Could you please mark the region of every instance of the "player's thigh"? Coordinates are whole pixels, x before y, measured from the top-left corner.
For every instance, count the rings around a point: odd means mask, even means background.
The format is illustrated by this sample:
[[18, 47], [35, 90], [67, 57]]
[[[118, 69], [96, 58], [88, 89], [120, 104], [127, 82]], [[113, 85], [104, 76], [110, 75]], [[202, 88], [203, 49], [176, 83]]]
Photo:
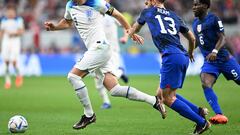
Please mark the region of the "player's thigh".
[[236, 60], [235, 58], [232, 58], [226, 62], [225, 63], [221, 65], [221, 71], [227, 80], [232, 80], [238, 83], [240, 82], [240, 66]]
[[10, 59], [10, 46], [8, 44], [4, 43], [3, 43], [1, 47], [1, 56], [4, 61], [9, 61]]
[[21, 50], [21, 46], [20, 48], [21, 44], [19, 43], [15, 43], [17, 44], [11, 44], [11, 47], [10, 50], [11, 48], [10, 57], [11, 60], [15, 65], [16, 63], [20, 57]]
[[189, 62], [189, 61], [188, 57], [182, 54], [170, 54], [172, 55], [164, 56], [163, 57], [162, 65], [161, 69], [160, 74], [161, 72], [160, 79], [160, 88], [164, 89], [166, 88], [170, 88], [174, 89], [181, 88], [183, 84], [185, 78], [186, 72]]

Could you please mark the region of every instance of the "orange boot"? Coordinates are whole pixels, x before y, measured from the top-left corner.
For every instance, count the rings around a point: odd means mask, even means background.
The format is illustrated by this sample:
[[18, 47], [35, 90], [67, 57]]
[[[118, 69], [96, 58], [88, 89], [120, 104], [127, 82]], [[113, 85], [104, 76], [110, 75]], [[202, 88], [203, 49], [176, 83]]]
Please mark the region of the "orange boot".
[[15, 84], [17, 88], [21, 87], [23, 83], [23, 77], [21, 76], [17, 76], [16, 79]]
[[11, 83], [10, 82], [6, 82], [4, 86], [5, 89], [7, 90], [11, 88]]
[[213, 124], [226, 124], [228, 122], [228, 118], [225, 116], [221, 114], [218, 114], [214, 116], [209, 119], [209, 121]]

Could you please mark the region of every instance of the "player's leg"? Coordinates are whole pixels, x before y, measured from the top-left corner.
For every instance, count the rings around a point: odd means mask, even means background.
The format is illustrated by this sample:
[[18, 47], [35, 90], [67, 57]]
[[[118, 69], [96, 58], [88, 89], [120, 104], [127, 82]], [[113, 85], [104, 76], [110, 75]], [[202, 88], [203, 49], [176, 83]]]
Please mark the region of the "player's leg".
[[98, 80], [96, 76], [94, 79], [95, 80], [95, 84], [96, 88], [99, 93], [99, 94], [103, 100], [103, 103], [101, 107], [103, 109], [107, 109], [111, 108], [111, 105], [110, 100], [108, 96], [107, 92], [101, 80], [99, 78]]
[[5, 83], [4, 88], [6, 89], [10, 89], [11, 87], [11, 78], [10, 74], [9, 69], [10, 62], [9, 61], [5, 61], [6, 68], [5, 69]]
[[206, 118], [206, 116], [207, 116], [209, 112], [207, 108], [202, 107], [198, 107], [198, 106], [192, 103], [180, 95], [178, 94], [176, 94], [176, 98], [180, 100], [186, 104], [196, 113], [197, 113], [204, 118]]
[[115, 97], [122, 97], [127, 98], [131, 100], [145, 102], [151, 105], [156, 109], [162, 114], [162, 110], [160, 109], [164, 109], [165, 111], [164, 105], [163, 107], [159, 107], [155, 108], [154, 106], [160, 106], [161, 104], [159, 102], [158, 98], [154, 97], [156, 96], [151, 96], [138, 90], [135, 88], [128, 86], [123, 86], [119, 85], [119, 84], [116, 78], [113, 74], [108, 72], [109, 73], [105, 73], [104, 81], [103, 83], [107, 90], [110, 91], [111, 95]]
[[15, 83], [16, 87], [21, 87], [23, 83], [23, 78], [21, 74], [20, 73], [19, 66], [18, 68], [17, 61], [15, 60], [13, 60], [13, 66], [15, 70], [16, 76], [16, 78]]
[[73, 128], [76, 129], [80, 129], [84, 128], [89, 124], [96, 121], [96, 117], [93, 111], [90, 99], [88, 94], [88, 90], [85, 84], [82, 79], [86, 75], [88, 74], [88, 71], [83, 71], [76, 68], [74, 68], [69, 72], [68, 77], [68, 79], [72, 86], [75, 90], [76, 94], [83, 106], [84, 110], [84, 114], [80, 120], [80, 121], [73, 125]]
[[201, 77], [202, 85], [204, 92], [205, 97], [207, 101], [215, 113], [216, 115], [212, 117], [209, 119], [211, 123], [216, 124], [223, 124], [227, 123], [228, 120], [226, 116], [223, 115], [220, 105], [218, 101], [218, 97], [217, 96], [212, 88], [216, 80], [216, 76], [215, 78], [213, 75], [206, 73], [201, 73]]
[[23, 83], [23, 78], [20, 72], [20, 69], [19, 69], [17, 61], [20, 57], [21, 47], [20, 49], [21, 44], [19, 43], [15, 43], [14, 46], [11, 46], [11, 53], [10, 58], [13, 64], [13, 68], [14, 68], [16, 74], [16, 78], [15, 83], [16, 87], [21, 87]]

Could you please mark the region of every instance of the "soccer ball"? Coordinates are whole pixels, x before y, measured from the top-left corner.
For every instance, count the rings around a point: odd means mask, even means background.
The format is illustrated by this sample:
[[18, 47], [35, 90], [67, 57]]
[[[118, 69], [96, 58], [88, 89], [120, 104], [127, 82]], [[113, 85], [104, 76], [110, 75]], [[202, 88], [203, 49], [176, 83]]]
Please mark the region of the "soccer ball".
[[22, 116], [20, 115], [16, 115], [11, 118], [10, 119], [8, 123], [8, 130], [12, 133], [23, 133], [27, 130], [28, 126], [27, 120]]

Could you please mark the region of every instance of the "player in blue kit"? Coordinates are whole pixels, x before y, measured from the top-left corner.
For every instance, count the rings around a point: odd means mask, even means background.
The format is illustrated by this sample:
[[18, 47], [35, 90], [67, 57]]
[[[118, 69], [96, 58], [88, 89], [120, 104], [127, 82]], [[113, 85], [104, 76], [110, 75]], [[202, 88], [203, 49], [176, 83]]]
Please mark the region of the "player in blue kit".
[[195, 19], [192, 26], [196, 38], [197, 44], [205, 58], [201, 73], [201, 79], [202, 85], [206, 99], [214, 111], [216, 115], [210, 118], [210, 122], [214, 124], [225, 124], [228, 122], [228, 118], [223, 115], [222, 111], [218, 102], [218, 98], [214, 92], [212, 88], [216, 81], [218, 77], [221, 73], [224, 75], [227, 80], [234, 80], [240, 86], [240, 67], [235, 58], [231, 56], [229, 52], [225, 47], [225, 41], [224, 28], [221, 20], [217, 16], [210, 12], [208, 12], [211, 3], [210, 0], [194, 0], [193, 9], [194, 14], [196, 18]]
[[[193, 133], [196, 134], [200, 134], [204, 132], [210, 128], [211, 124], [205, 118], [206, 113], [206, 109], [198, 107], [182, 97], [176, 93], [177, 88], [182, 88], [183, 83], [189, 63], [189, 59], [194, 62], [193, 56], [193, 52], [195, 45], [195, 39], [193, 33], [189, 30], [181, 19], [173, 11], [167, 10], [164, 6], [164, 0], [147, 0], [146, 3], [148, 5], [147, 8], [142, 11], [140, 17], [129, 32], [130, 36], [135, 33], [139, 32], [143, 25], [147, 23], [151, 33], [153, 41], [155, 45], [158, 49], [162, 56], [162, 60], [161, 77], [160, 87], [158, 93], [159, 98], [162, 98], [164, 103], [169, 107], [184, 117], [196, 123], [197, 125]], [[189, 48], [188, 53], [181, 44], [180, 41], [179, 33], [182, 33], [189, 42]]]

